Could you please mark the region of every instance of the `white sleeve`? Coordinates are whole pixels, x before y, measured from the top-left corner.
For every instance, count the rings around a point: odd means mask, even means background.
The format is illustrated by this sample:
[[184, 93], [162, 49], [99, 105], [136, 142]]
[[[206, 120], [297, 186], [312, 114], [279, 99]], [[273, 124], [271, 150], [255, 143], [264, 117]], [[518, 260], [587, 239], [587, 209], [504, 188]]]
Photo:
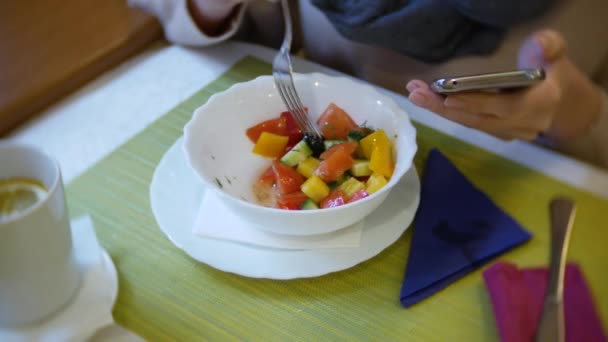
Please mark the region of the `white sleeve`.
[[240, 5], [237, 15], [233, 18], [225, 32], [218, 36], [209, 36], [200, 30], [192, 18], [187, 7], [187, 0], [128, 0], [129, 6], [138, 7], [157, 17], [163, 27], [166, 38], [171, 42], [182, 45], [197, 46], [202, 46], [211, 45], [226, 40], [235, 34], [243, 19], [243, 15], [247, 4]]

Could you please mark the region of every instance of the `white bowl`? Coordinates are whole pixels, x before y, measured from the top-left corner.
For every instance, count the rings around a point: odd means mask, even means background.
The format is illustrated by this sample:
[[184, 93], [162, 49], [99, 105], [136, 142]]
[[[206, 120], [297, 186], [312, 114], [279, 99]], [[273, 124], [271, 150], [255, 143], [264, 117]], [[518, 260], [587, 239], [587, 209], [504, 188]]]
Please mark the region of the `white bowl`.
[[264, 120], [277, 117], [285, 108], [278, 94], [272, 76], [262, 76], [250, 81], [233, 85], [225, 91], [214, 95], [202, 106], [195, 110], [193, 116], [184, 129], [185, 134], [184, 149], [187, 161], [206, 186], [214, 190], [228, 207], [249, 221], [257, 228], [270, 232], [291, 235], [310, 235], [328, 233], [349, 226], [362, 220], [383, 202], [391, 190], [410, 168], [417, 148], [414, 129], [406, 112], [391, 99], [368, 84], [343, 77], [334, 77], [318, 73], [294, 75], [295, 85], [303, 102], [315, 120], [332, 101], [341, 107], [359, 124], [366, 122], [367, 126], [376, 129], [383, 128], [389, 137], [394, 137], [396, 156], [395, 171], [388, 184], [375, 193], [361, 200], [345, 205], [327, 209], [294, 211], [264, 207], [257, 204], [252, 186], [262, 172], [271, 164], [271, 160], [252, 153], [253, 144], [245, 134], [246, 129]]

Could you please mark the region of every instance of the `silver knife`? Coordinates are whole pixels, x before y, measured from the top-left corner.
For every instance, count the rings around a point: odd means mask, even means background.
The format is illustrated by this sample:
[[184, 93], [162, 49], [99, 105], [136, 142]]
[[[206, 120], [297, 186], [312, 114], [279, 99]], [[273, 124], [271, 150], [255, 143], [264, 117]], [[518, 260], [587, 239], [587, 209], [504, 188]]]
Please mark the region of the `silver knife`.
[[563, 290], [567, 251], [576, 209], [574, 203], [571, 199], [562, 197], [553, 199], [550, 204], [551, 230], [550, 264], [549, 277], [542, 315], [536, 333], [536, 342], [563, 342], [565, 338], [563, 302]]

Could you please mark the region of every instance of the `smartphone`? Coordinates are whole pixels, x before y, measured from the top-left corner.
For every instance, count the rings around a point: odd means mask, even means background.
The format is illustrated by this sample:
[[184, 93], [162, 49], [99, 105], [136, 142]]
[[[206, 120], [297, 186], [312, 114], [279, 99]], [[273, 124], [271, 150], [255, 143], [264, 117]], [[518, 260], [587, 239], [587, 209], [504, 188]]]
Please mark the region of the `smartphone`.
[[508, 89], [527, 87], [534, 85], [545, 79], [545, 71], [541, 68], [525, 69], [503, 72], [492, 73], [455, 77], [443, 78], [433, 81], [431, 85], [431, 89], [436, 92], [441, 94], [445, 94], [469, 91], [493, 91], [495, 92]]

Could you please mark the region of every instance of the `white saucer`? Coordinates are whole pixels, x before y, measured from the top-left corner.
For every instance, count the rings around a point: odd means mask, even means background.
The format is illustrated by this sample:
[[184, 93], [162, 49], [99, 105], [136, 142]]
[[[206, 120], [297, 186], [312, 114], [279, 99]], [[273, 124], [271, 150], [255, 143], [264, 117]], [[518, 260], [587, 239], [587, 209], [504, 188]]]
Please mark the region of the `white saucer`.
[[68, 304], [57, 313], [41, 322], [13, 328], [0, 327], [0, 338], [3, 342], [32, 341], [75, 341], [86, 340], [95, 334], [98, 329], [109, 324], [113, 323], [112, 310], [118, 291], [118, 281], [116, 269], [109, 255], [98, 243], [90, 217], [86, 216], [71, 221], [75, 258], [82, 275], [80, 288]]
[[328, 273], [347, 269], [375, 256], [397, 240], [412, 222], [419, 203], [420, 183], [415, 168], [411, 169], [391, 192], [389, 196], [379, 208], [365, 219], [360, 246], [356, 248], [341, 248], [298, 250], [287, 250], [254, 246], [234, 242], [203, 238], [193, 235], [192, 229], [201, 201], [206, 190], [197, 177], [187, 164], [181, 148], [183, 139], [179, 138], [165, 154], [156, 168], [150, 187], [150, 200], [153, 213], [161, 229], [174, 244], [193, 258], [220, 270], [254, 278], [289, 279], [320, 276]]

